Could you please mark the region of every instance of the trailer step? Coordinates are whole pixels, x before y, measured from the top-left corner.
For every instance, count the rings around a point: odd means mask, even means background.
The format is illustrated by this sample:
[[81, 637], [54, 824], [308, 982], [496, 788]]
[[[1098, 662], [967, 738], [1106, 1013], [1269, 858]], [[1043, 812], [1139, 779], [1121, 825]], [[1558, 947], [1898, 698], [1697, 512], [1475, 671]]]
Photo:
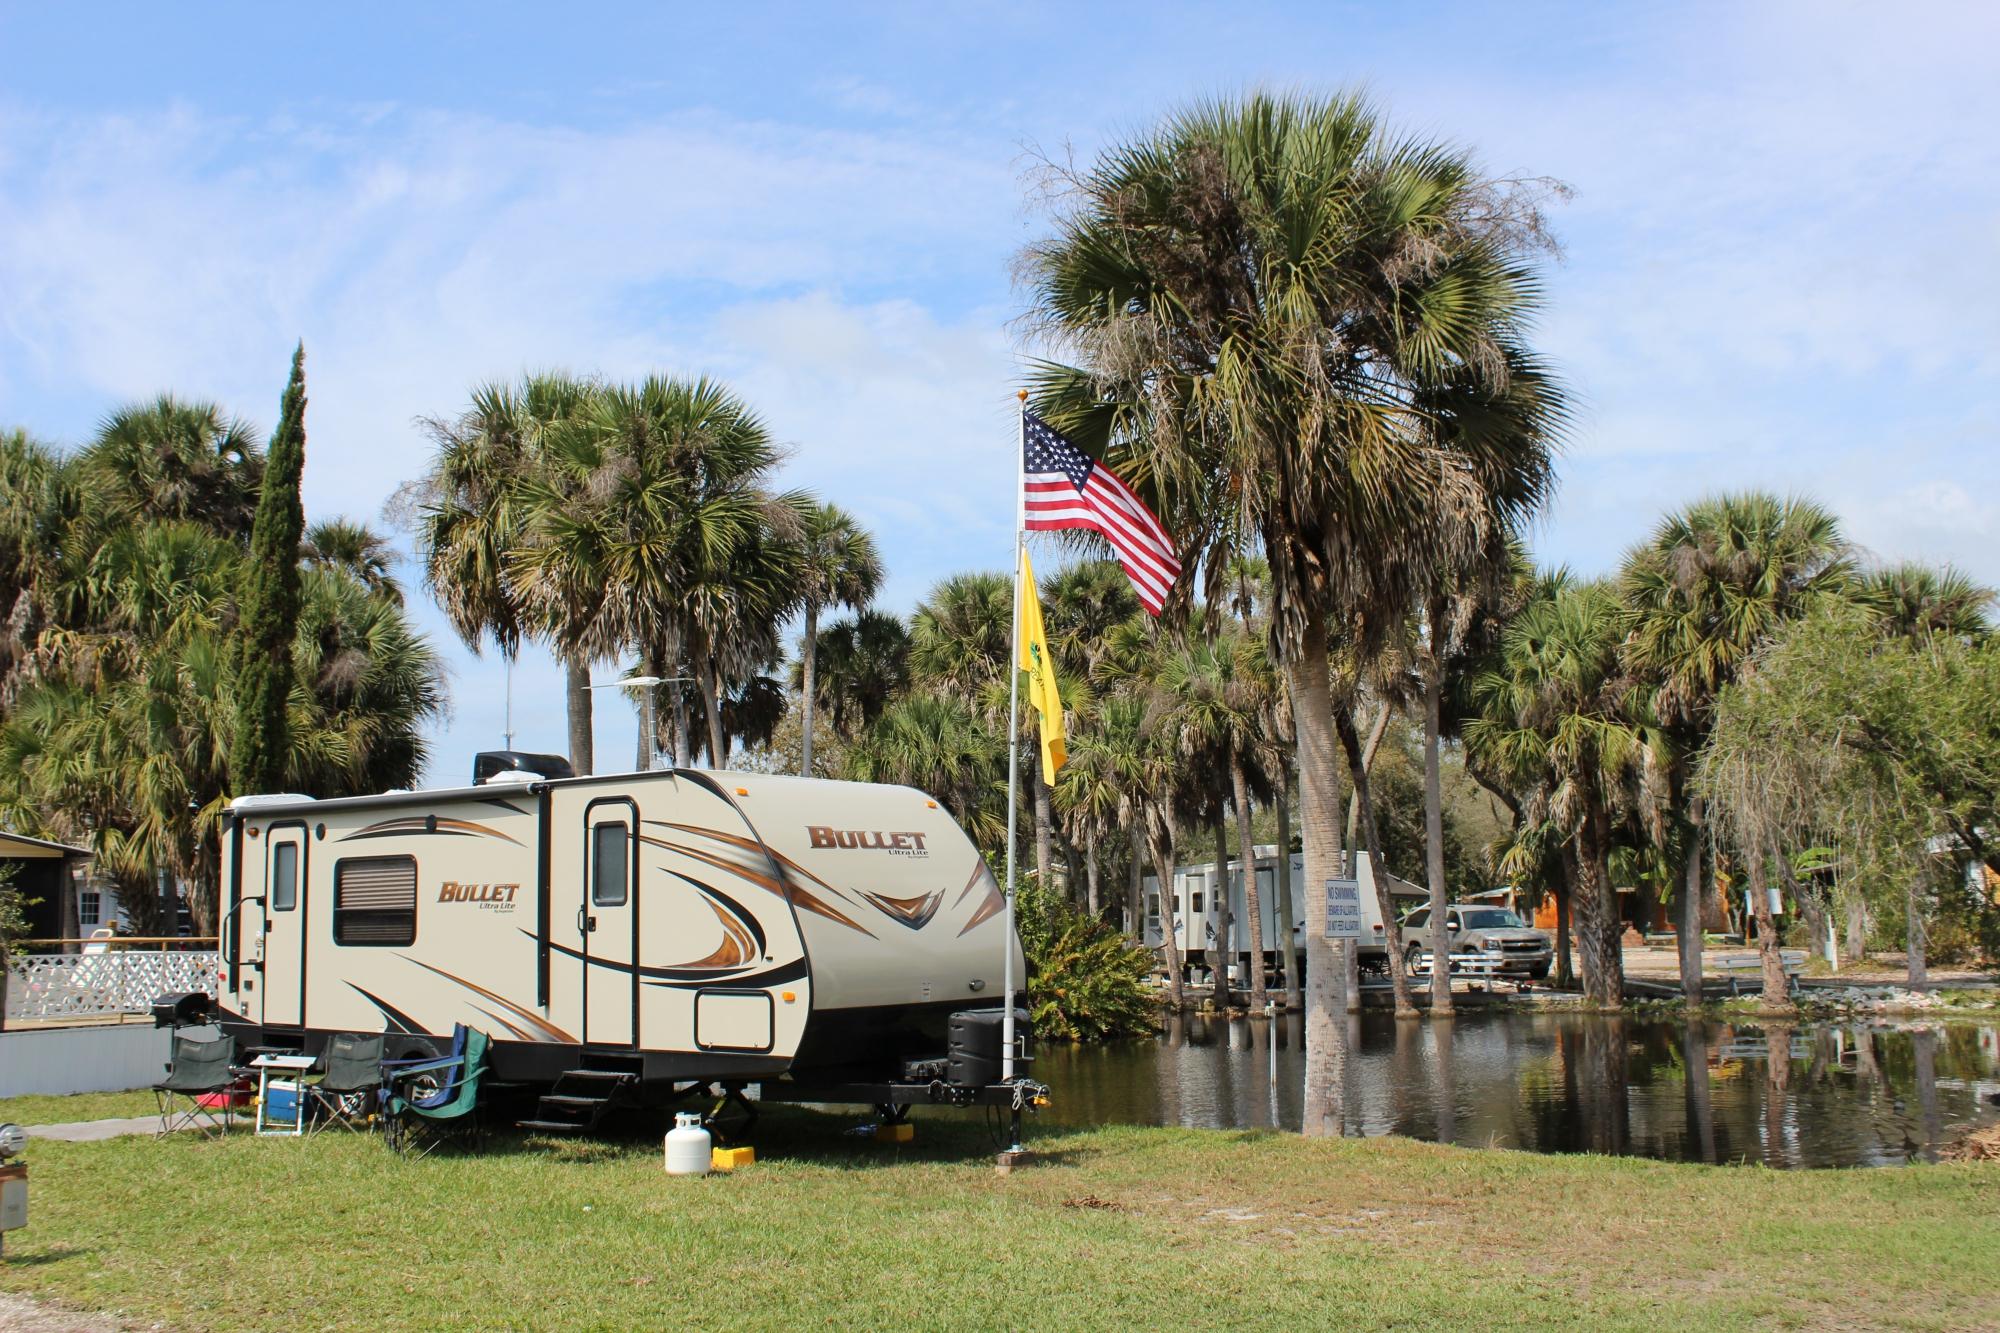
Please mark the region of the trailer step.
[[548, 1092], [540, 1097], [535, 1118], [516, 1122], [519, 1128], [546, 1133], [585, 1134], [595, 1130], [608, 1112], [625, 1102], [629, 1091], [638, 1087], [639, 1073], [632, 1070], [573, 1069], [563, 1073]]

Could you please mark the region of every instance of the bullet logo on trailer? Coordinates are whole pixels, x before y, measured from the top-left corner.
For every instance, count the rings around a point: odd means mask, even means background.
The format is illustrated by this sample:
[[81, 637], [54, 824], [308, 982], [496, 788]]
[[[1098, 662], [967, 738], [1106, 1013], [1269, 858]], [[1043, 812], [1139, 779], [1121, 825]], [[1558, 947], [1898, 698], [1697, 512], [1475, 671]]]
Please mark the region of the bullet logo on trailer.
[[882, 850], [901, 855], [926, 856], [925, 833], [835, 829], [829, 826], [808, 826], [810, 845], [816, 849], [859, 849]]
[[464, 883], [446, 880], [442, 883], [437, 901], [441, 903], [472, 903], [487, 911], [512, 912], [519, 883]]

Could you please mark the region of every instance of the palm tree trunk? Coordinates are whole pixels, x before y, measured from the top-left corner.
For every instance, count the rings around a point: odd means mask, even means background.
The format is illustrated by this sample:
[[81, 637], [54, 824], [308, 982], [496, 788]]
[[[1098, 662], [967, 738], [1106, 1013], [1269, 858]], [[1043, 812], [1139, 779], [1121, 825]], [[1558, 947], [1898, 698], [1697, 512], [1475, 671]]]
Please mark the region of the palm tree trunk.
[[697, 672], [709, 737], [709, 766], [717, 769], [726, 768], [727, 748], [721, 721], [720, 704], [722, 685], [720, 665], [712, 654], [704, 654], [704, 667]]
[[1704, 802], [1699, 796], [1690, 799], [1687, 812], [1688, 832], [1688, 850], [1685, 860], [1677, 936], [1681, 982], [1685, 1004], [1692, 1009], [1702, 1003], [1702, 913], [1707, 884], [1703, 868], [1705, 846], [1703, 836]]
[[1572, 947], [1573, 934], [1572, 909], [1575, 897], [1575, 863], [1573, 855], [1566, 848], [1558, 857], [1560, 869], [1560, 882], [1555, 888], [1557, 916], [1557, 985], [1567, 990], [1576, 984]]
[[805, 777], [812, 777], [812, 757], [815, 704], [816, 632], [818, 606], [808, 599], [804, 609], [804, 633], [801, 669], [801, 690], [802, 744], [800, 774]]
[[[1429, 648], [1424, 663], [1424, 789], [1427, 876], [1429, 892], [1429, 919], [1433, 962], [1430, 979], [1431, 1015], [1438, 1018], [1452, 1013], [1449, 933], [1446, 929], [1448, 894], [1445, 879], [1442, 818], [1440, 739], [1442, 691], [1442, 605], [1435, 600], [1430, 608]], [[1391, 954], [1391, 967], [1397, 968], [1398, 956]]]
[[1277, 927], [1281, 941], [1285, 974], [1286, 1010], [1295, 1011], [1302, 1007], [1302, 990], [1295, 927], [1296, 913], [1290, 861], [1290, 814], [1289, 775], [1281, 772], [1276, 815], [1279, 850], [1277, 870]]
[[1178, 924], [1175, 919], [1173, 884], [1174, 849], [1171, 831], [1158, 834], [1150, 840], [1156, 880], [1160, 886], [1162, 934], [1171, 1013], [1178, 1015], [1184, 1008], [1183, 966], [1178, 939]]
[[1262, 895], [1257, 881], [1250, 800], [1246, 775], [1240, 758], [1232, 756], [1232, 795], [1236, 812], [1240, 858], [1243, 869], [1250, 981], [1250, 1005], [1253, 1016], [1263, 1014], [1268, 1000], [1264, 966], [1265, 949]]
[[[675, 764], [685, 764], [691, 761], [692, 734], [687, 711], [684, 682], [676, 682], [671, 686], [674, 759]], [[660, 724], [656, 717], [654, 725]]]
[[7, 1026], [8, 1008], [8, 992], [10, 988], [10, 956], [4, 938], [0, 938], [0, 1032], [4, 1032]]
[[593, 714], [589, 661], [582, 653], [574, 653], [566, 661], [565, 699], [568, 729], [568, 743], [571, 768], [577, 776], [591, 775], [594, 763], [592, 726]]
[[1744, 852], [1752, 911], [1757, 925], [1759, 955], [1762, 968], [1763, 989], [1762, 1008], [1767, 1011], [1788, 1011], [1792, 1009], [1788, 983], [1784, 973], [1774, 916], [1771, 909], [1764, 858], [1765, 850], [1753, 840], [1753, 845], [1745, 848]]
[[1143, 883], [1144, 858], [1144, 840], [1138, 828], [1134, 826], [1130, 839], [1127, 897], [1127, 934], [1134, 943], [1143, 946], [1145, 927], [1145, 911]]
[[1574, 846], [1578, 875], [1578, 934], [1582, 955], [1584, 993], [1599, 1008], [1613, 1009], [1622, 1007], [1622, 954], [1619, 942], [1621, 926], [1609, 882], [1608, 859], [1609, 847], [1608, 812], [1594, 805], [1587, 809]]
[[[1360, 945], [1359, 941], [1340, 941], [1338, 948], [1344, 979], [1344, 994], [1348, 1014], [1359, 1014], [1362, 1007], [1359, 957]], [[1360, 800], [1357, 792], [1350, 790], [1347, 806], [1343, 860], [1343, 873], [1350, 877], [1358, 875]], [[1386, 702], [1378, 707], [1371, 724], [1363, 755], [1364, 768], [1372, 773], [1372, 765], [1391, 718], [1391, 711]], [[1391, 968], [1400, 966], [1395, 960], [1391, 960]]]
[[1849, 958], [1858, 961], [1865, 957], [1867, 944], [1867, 909], [1865, 899], [1857, 892], [1851, 892], [1847, 913], [1846, 938], [1846, 952]]
[[1928, 986], [1928, 978], [1926, 953], [1927, 939], [1914, 877], [1906, 881], [1906, 950], [1907, 984], [1912, 988]]
[[1296, 653], [1286, 654], [1282, 664], [1297, 731], [1302, 833], [1306, 877], [1305, 1078], [1302, 1109], [1302, 1132], [1308, 1136], [1340, 1136], [1344, 1131], [1343, 1105], [1347, 1038], [1345, 1019], [1339, 1014], [1339, 960], [1325, 934], [1325, 882], [1340, 873], [1336, 725], [1329, 684], [1325, 623], [1317, 616], [1309, 617]]
[[1227, 1009], [1234, 1003], [1228, 974], [1234, 954], [1231, 904], [1232, 896], [1228, 857], [1227, 804], [1218, 798], [1212, 825], [1217, 871], [1213, 886], [1216, 921], [1216, 938], [1211, 953], [1214, 1001], [1219, 1009]]
[[1086, 894], [1086, 910], [1093, 920], [1101, 919], [1100, 872], [1097, 851], [1097, 841], [1094, 823], [1086, 821], [1084, 832], [1084, 854]]
[[1031, 753], [1027, 762], [1032, 771], [1029, 780], [1032, 786], [1034, 801], [1037, 884], [1046, 891], [1051, 887], [1052, 838], [1051, 829], [1050, 788], [1043, 778], [1039, 753]]
[[[1360, 850], [1360, 824], [1362, 820], [1362, 801], [1360, 793], [1348, 793], [1348, 841], [1341, 843], [1349, 857], [1344, 862], [1349, 876], [1354, 872], [1354, 853]], [[1382, 748], [1382, 738], [1388, 731], [1388, 705], [1382, 705], [1368, 726], [1368, 745], [1362, 749], [1362, 767], [1374, 774], [1374, 753]]]
[[[672, 726], [669, 737], [672, 764], [685, 765], [691, 761], [685, 687], [686, 682], [674, 680], [652, 688], [652, 727], [655, 734], [642, 740], [642, 767], [646, 744], [657, 745], [657, 732], [671, 719]], [[665, 678], [681, 674], [679, 663], [683, 660], [678, 650], [661, 643], [654, 646], [640, 664], [642, 674]], [[664, 688], [669, 694], [671, 709], [667, 717], [660, 716], [658, 705], [659, 691]]]
[[1352, 789], [1359, 808], [1360, 827], [1365, 848], [1368, 853], [1378, 906], [1382, 919], [1389, 975], [1391, 979], [1396, 1017], [1413, 1017], [1419, 1014], [1411, 998], [1406, 972], [1401, 963], [1403, 952], [1401, 931], [1388, 888], [1388, 871], [1381, 850], [1380, 834], [1372, 802], [1368, 770], [1360, 736], [1354, 727], [1351, 710], [1341, 707], [1335, 709], [1335, 722], [1341, 745], [1346, 752]]

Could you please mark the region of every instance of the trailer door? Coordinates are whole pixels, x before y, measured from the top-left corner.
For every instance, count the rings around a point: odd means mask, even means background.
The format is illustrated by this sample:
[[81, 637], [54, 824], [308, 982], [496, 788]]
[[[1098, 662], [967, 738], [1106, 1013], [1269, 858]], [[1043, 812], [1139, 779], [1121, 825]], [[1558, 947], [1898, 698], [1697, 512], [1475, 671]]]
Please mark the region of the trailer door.
[[302, 822], [271, 826], [264, 839], [265, 884], [263, 958], [264, 963], [261, 981], [263, 1023], [267, 1026], [303, 1026], [306, 976], [307, 890], [307, 835]]
[[639, 986], [636, 963], [639, 903], [637, 892], [637, 807], [629, 797], [612, 797], [591, 801], [584, 811], [584, 899], [576, 920], [583, 960], [583, 1042], [592, 1045], [636, 1045]]

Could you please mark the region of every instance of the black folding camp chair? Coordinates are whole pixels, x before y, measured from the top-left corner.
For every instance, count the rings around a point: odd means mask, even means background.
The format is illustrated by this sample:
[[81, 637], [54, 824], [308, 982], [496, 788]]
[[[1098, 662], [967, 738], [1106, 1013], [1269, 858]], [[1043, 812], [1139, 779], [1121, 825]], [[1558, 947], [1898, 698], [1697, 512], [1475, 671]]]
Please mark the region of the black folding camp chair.
[[[206, 1041], [176, 1035], [173, 1040], [172, 1057], [166, 1078], [154, 1086], [161, 1120], [160, 1136], [192, 1127], [209, 1136], [228, 1130], [233, 1122], [232, 1102], [237, 1076], [232, 1069], [235, 1041], [226, 1037]], [[215, 1104], [204, 1104], [203, 1097], [213, 1097]]]
[[377, 1110], [377, 1094], [383, 1083], [384, 1036], [344, 1033], [333, 1036], [322, 1057], [325, 1075], [308, 1087], [308, 1095], [319, 1114], [309, 1122], [309, 1131], [316, 1132], [336, 1124], [353, 1131], [364, 1130]]

